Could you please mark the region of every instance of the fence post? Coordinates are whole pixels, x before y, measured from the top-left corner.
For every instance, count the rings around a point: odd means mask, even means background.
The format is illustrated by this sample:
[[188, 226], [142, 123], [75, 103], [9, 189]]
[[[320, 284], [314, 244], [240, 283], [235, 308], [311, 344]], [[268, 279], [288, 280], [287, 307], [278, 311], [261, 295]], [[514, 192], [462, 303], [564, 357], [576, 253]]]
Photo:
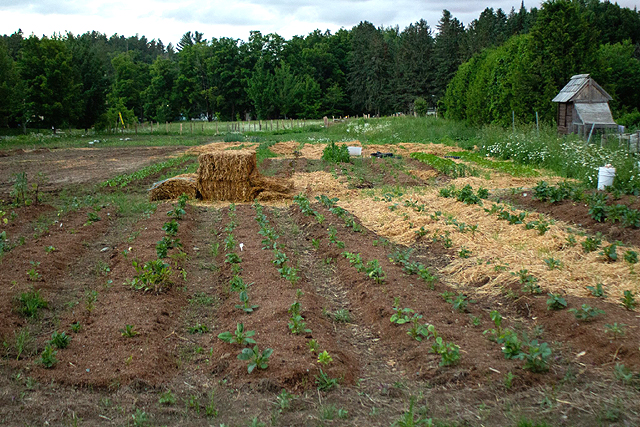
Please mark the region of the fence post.
[[535, 113], [536, 117], [536, 122], [537, 136], [539, 136], [539, 118], [537, 110]]
[[515, 135], [515, 113], [513, 109], [512, 111], [512, 122], [513, 132]]
[[180, 133], [181, 137], [183, 133], [183, 125], [184, 124], [180, 123]]

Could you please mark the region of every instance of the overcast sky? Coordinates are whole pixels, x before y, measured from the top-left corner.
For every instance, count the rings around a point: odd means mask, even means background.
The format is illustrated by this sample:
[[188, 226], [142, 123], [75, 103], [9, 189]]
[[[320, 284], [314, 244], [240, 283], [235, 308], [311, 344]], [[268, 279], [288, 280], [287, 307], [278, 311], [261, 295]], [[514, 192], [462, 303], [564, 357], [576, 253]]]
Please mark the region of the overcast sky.
[[[275, 32], [288, 39], [295, 35], [305, 35], [316, 29], [336, 31], [342, 28], [349, 29], [365, 19], [377, 26], [399, 26], [401, 30], [409, 24], [424, 18], [433, 30], [445, 8], [466, 25], [478, 16], [486, 7], [501, 8], [508, 14], [512, 7], [519, 9], [520, 0], [473, 0], [461, 1], [429, 0], [249, 0], [234, 1], [226, 0], [126, 0], [0, 0], [0, 34], [11, 34], [19, 29], [27, 36], [33, 33], [38, 36], [69, 32], [77, 34], [95, 30], [110, 36], [116, 33], [123, 36], [143, 35], [150, 39], [160, 39], [166, 45], [171, 42], [175, 45], [184, 33], [198, 31], [204, 33], [205, 38], [231, 37], [247, 40], [250, 30], [258, 30], [265, 34]], [[619, 0], [618, 5], [635, 8], [640, 0]], [[539, 7], [541, 1], [525, 1], [525, 8]]]

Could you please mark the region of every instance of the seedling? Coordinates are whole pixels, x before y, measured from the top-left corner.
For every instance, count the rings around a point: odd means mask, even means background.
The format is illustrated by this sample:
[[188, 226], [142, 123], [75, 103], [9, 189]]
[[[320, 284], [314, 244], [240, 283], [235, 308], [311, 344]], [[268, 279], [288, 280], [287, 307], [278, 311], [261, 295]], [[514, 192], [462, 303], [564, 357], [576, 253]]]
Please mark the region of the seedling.
[[261, 353], [257, 345], [252, 348], [244, 348], [242, 351], [237, 357], [240, 360], [248, 361], [248, 373], [251, 373], [256, 367], [263, 370], [268, 368], [268, 358], [273, 354], [273, 349], [269, 348], [265, 349]]
[[242, 304], [236, 305], [235, 304], [235, 308], [241, 309], [247, 313], [251, 313], [252, 312], [260, 306], [256, 305], [252, 305], [249, 300], [249, 297], [246, 291], [243, 291], [239, 293], [239, 298]]
[[538, 280], [535, 276], [531, 275], [527, 269], [522, 269], [515, 273], [512, 272], [513, 275], [517, 275], [520, 283], [523, 284], [522, 291], [534, 294], [541, 294], [543, 289], [537, 284]]
[[44, 367], [48, 369], [54, 367], [58, 361], [56, 357], [57, 351], [53, 350], [52, 344], [47, 344], [41, 354], [40, 362]]
[[552, 257], [544, 259], [544, 261], [547, 266], [549, 270], [553, 270], [562, 268], [563, 265], [561, 261], [555, 258]]
[[489, 330], [485, 330], [483, 334], [490, 334], [490, 337], [495, 340], [502, 335], [501, 322], [503, 318], [499, 312], [495, 310], [490, 312], [490, 318], [494, 323], [496, 329]]
[[40, 290], [32, 290], [27, 292], [21, 293], [18, 299], [18, 309], [19, 313], [25, 317], [30, 318], [37, 318], [40, 308], [46, 308], [48, 305], [47, 301], [44, 300], [40, 293]]
[[397, 312], [393, 314], [390, 319], [390, 322], [399, 325], [407, 323], [411, 321], [411, 316], [414, 312], [414, 310], [407, 308], [401, 309], [397, 306], [392, 309]]
[[595, 287], [591, 286], [586, 286], [587, 290], [589, 290], [592, 296], [600, 298], [606, 298], [602, 283], [598, 283]]
[[631, 291], [627, 290], [623, 292], [623, 297], [621, 300], [622, 305], [628, 310], [632, 311], [635, 309], [636, 305], [635, 295]]
[[563, 309], [567, 307], [567, 303], [566, 301], [561, 295], [557, 294], [550, 293], [548, 294], [549, 298], [547, 301], [547, 308], [550, 310], [558, 310]]
[[134, 329], [134, 325], [126, 324], [125, 325], [124, 329], [120, 329], [121, 335], [124, 337], [131, 338], [139, 334]]
[[503, 379], [503, 383], [505, 386], [505, 388], [509, 389], [512, 387], [513, 381], [513, 380], [518, 377], [511, 372], [507, 372], [504, 377]]
[[239, 292], [246, 291], [254, 282], [247, 284], [244, 281], [241, 276], [240, 276], [236, 274], [232, 278], [229, 283], [230, 283], [230, 290], [233, 292]]
[[469, 250], [463, 246], [462, 247], [458, 254], [460, 258], [468, 258], [471, 256], [472, 252], [473, 251]]
[[604, 311], [590, 306], [587, 304], [583, 304], [580, 309], [569, 309], [569, 311], [573, 313], [576, 319], [584, 321], [590, 321], [595, 319], [598, 315], [606, 313]]
[[458, 311], [459, 312], [466, 312], [468, 304], [470, 301], [466, 295], [462, 294], [458, 294], [452, 303], [454, 310]]
[[605, 333], [614, 335], [613, 336], [614, 341], [618, 338], [623, 338], [626, 333], [626, 326], [628, 325], [622, 324], [624, 323], [618, 324], [616, 321], [613, 325], [609, 324], [605, 324]]
[[86, 225], [90, 225], [101, 220], [99, 216], [94, 212], [89, 212], [87, 213], [88, 221], [84, 224]]
[[310, 352], [313, 353], [317, 353], [319, 349], [317, 340], [313, 339], [310, 339], [306, 344], [309, 349]]
[[225, 342], [229, 343], [244, 344], [255, 344], [255, 339], [249, 338], [255, 335], [255, 331], [244, 331], [244, 327], [243, 323], [237, 323], [237, 325], [235, 333], [229, 332], [224, 332], [218, 335], [218, 338]]
[[516, 332], [507, 329], [502, 332], [498, 337], [496, 341], [502, 345], [502, 351], [506, 359], [522, 359], [525, 357], [522, 351], [522, 343], [519, 338]]
[[172, 236], [172, 237], [177, 235], [179, 224], [175, 219], [172, 219], [171, 221], [164, 223], [162, 229], [166, 232], [167, 236]]
[[280, 394], [276, 397], [277, 405], [280, 412], [282, 412], [290, 408], [292, 400], [295, 399], [295, 396], [283, 389]]
[[61, 349], [65, 348], [69, 345], [71, 341], [71, 337], [64, 332], [60, 333], [59, 334], [56, 330], [52, 335], [50, 342], [53, 345], [59, 349]]
[[95, 306], [95, 303], [97, 299], [98, 293], [96, 290], [87, 290], [89, 289], [85, 290], [85, 308], [88, 313], [90, 313], [94, 310]]
[[618, 244], [616, 243], [612, 243], [611, 245], [604, 247], [601, 253], [605, 258], [608, 262], [613, 262], [617, 261], [618, 257], [617, 252], [617, 248]]
[[54, 246], [48, 246], [45, 248], [45, 252], [47, 253], [51, 253], [57, 250], [56, 249]]
[[27, 275], [29, 276], [29, 280], [34, 282], [39, 281], [41, 280], [41, 276], [40, 274], [37, 270], [37, 268], [40, 264], [40, 262], [30, 261], [32, 268], [27, 271]]
[[600, 237], [600, 236], [599, 232], [595, 237], [587, 237], [584, 242], [581, 243], [583, 248], [584, 252], [588, 253], [597, 250], [600, 246], [602, 241]]
[[367, 262], [365, 270], [368, 276], [374, 280], [379, 284], [385, 280], [386, 276], [380, 265], [378, 260], [374, 260]]
[[82, 324], [78, 321], [79, 322], [72, 323], [70, 327], [71, 327], [71, 330], [75, 333], [79, 333], [82, 328]]
[[168, 391], [164, 392], [160, 395], [159, 402], [162, 405], [172, 405], [176, 403], [176, 399], [175, 395], [170, 391], [172, 390], [166, 390]]
[[319, 354], [318, 357], [318, 363], [320, 363], [326, 366], [334, 360], [332, 358], [326, 350], [325, 350]]
[[536, 340], [533, 340], [529, 345], [529, 352], [525, 354], [525, 362], [524, 369], [528, 369], [534, 372], [543, 372], [548, 370], [549, 357], [551, 356], [552, 352], [546, 343], [540, 343]]
[[624, 260], [630, 264], [636, 264], [638, 261], [638, 253], [632, 250], [627, 250], [624, 255]]
[[312, 245], [314, 248], [314, 249], [318, 250], [320, 245], [320, 239], [318, 238], [313, 238], [312, 241]]
[[240, 257], [235, 253], [227, 253], [225, 256], [225, 262], [230, 264], [235, 265], [240, 264], [242, 261]]
[[293, 315], [290, 319], [288, 326], [291, 332], [295, 334], [308, 333], [312, 333], [311, 329], [306, 328], [306, 323], [304, 322], [304, 318], [300, 315]]
[[351, 318], [350, 313], [347, 309], [338, 309], [340, 310], [336, 310], [333, 314], [333, 320], [339, 323], [349, 323], [351, 322]]
[[154, 292], [158, 293], [164, 290], [171, 285], [170, 276], [172, 271], [170, 265], [160, 259], [156, 259], [148, 262], [141, 266], [138, 260], [133, 260], [132, 264], [137, 274], [134, 277], [130, 283], [131, 287], [137, 290], [142, 290], [145, 292], [153, 290]]
[[432, 325], [426, 324], [421, 324], [420, 321], [423, 316], [415, 314], [411, 320], [411, 325], [407, 333], [411, 337], [416, 340], [420, 342], [425, 338], [429, 339], [430, 335], [428, 327]]
[[448, 343], [443, 341], [442, 337], [437, 337], [430, 351], [431, 352], [441, 355], [441, 359], [440, 366], [448, 366], [453, 365], [458, 363], [460, 358], [459, 351], [459, 346], [452, 343]]

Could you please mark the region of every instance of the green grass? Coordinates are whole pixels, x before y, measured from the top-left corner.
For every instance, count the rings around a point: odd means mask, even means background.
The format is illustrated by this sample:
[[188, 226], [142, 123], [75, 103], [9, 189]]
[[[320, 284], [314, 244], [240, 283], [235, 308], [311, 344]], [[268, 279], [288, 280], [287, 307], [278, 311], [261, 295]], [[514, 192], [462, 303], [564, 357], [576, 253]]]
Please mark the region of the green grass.
[[449, 159], [447, 159], [427, 153], [413, 153], [409, 156], [412, 158], [428, 164], [437, 170], [453, 178], [469, 176], [478, 176], [479, 172], [477, 170], [462, 163], [457, 163]]
[[125, 187], [134, 181], [141, 180], [149, 176], [168, 168], [175, 168], [188, 161], [193, 161], [194, 156], [183, 155], [179, 157], [169, 159], [162, 162], [155, 163], [129, 174], [122, 174], [101, 183], [100, 187]]
[[484, 168], [492, 169], [501, 172], [508, 174], [515, 177], [535, 177], [540, 176], [540, 173], [531, 166], [508, 161], [492, 160], [479, 153], [468, 151], [461, 151], [459, 152], [450, 152], [449, 156], [459, 156], [462, 160], [474, 163]]

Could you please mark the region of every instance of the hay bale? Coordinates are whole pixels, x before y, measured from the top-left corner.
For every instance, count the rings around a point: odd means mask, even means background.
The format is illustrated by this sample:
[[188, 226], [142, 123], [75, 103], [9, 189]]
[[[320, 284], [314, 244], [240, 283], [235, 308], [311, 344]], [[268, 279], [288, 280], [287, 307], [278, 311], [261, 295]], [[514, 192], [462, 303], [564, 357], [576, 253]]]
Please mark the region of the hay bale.
[[152, 187], [149, 189], [150, 195], [150, 201], [176, 199], [183, 194], [185, 194], [191, 199], [195, 199], [197, 195], [197, 174], [183, 174], [165, 180], [154, 183]]
[[199, 167], [197, 172], [199, 181], [247, 181], [256, 168], [257, 164], [256, 152], [251, 150], [235, 150], [231, 151], [219, 151], [204, 153], [198, 157]]
[[249, 181], [213, 181], [202, 181], [198, 188], [203, 200], [212, 201], [216, 200], [238, 202], [249, 202], [254, 200], [257, 193], [251, 186]]

